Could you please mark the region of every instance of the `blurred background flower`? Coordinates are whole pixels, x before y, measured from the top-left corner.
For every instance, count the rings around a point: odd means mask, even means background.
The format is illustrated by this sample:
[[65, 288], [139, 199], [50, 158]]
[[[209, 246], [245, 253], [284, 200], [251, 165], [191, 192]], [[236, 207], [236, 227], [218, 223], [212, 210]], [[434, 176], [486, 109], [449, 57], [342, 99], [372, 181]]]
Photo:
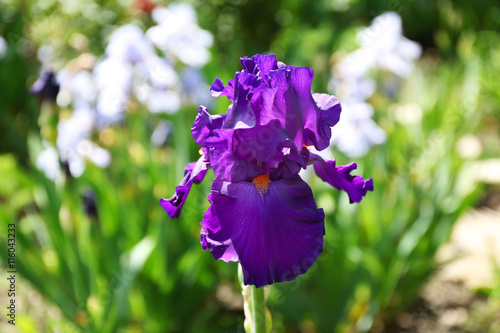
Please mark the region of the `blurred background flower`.
[[[421, 55], [421, 46], [403, 37], [401, 16], [394, 12], [387, 12], [376, 17], [370, 26], [359, 31], [357, 38], [360, 44], [360, 48], [344, 56], [333, 68], [333, 75], [329, 85], [331, 91], [336, 91], [343, 102], [343, 111], [339, 128], [334, 131], [331, 142], [336, 145], [338, 149], [350, 157], [357, 157], [364, 156], [369, 150], [371, 146], [384, 143], [386, 139], [386, 133], [372, 119], [374, 109], [367, 101], [376, 90], [375, 71], [386, 71], [402, 78], [409, 76], [414, 66], [414, 61]], [[394, 82], [381, 82], [386, 84], [385, 91], [387, 96], [392, 97], [401, 83], [398, 79], [395, 86]], [[386, 87], [389, 83], [392, 87]]]
[[[200, 104], [210, 107], [212, 115], [226, 112], [230, 102], [210, 97], [209, 79], [220, 77], [224, 83], [233, 77], [242, 55], [272, 53], [289, 65], [311, 67], [315, 72], [312, 92], [328, 92], [340, 98], [343, 108], [340, 121], [333, 131], [333, 149], [323, 152], [345, 165], [355, 155], [360, 174], [373, 176], [375, 191], [356, 207], [320, 181], [308, 180], [319, 207], [325, 209], [325, 247], [315, 266], [295, 280], [271, 287], [268, 303], [273, 319], [273, 332], [500, 332], [498, 269], [500, 262], [490, 238], [497, 231], [500, 200], [498, 161], [500, 142], [500, 33], [500, 8], [496, 0], [417, 2], [353, 1], [248, 1], [244, 0], [176, 1], [128, 0], [112, 1], [0, 1], [0, 219], [16, 223], [17, 268], [22, 291], [19, 297], [19, 328], [24, 332], [223, 332], [244, 331], [240, 286], [236, 279], [236, 265], [219, 263], [200, 250], [198, 225], [209, 205], [206, 199], [214, 174], [209, 172], [205, 183], [192, 188], [179, 220], [174, 225], [157, 205], [160, 198], [174, 192], [186, 164], [199, 158], [199, 148], [188, 133]], [[7, 253], [7, 232], [0, 233], [0, 252]], [[471, 279], [470, 270], [488, 279]], [[7, 304], [6, 293], [0, 293], [0, 304]], [[467, 263], [480, 262], [473, 270]], [[4, 268], [7, 256], [0, 256]], [[8, 329], [0, 322], [0, 332]]]
[[0, 36], [0, 59], [4, 57], [6, 53], [7, 49], [7, 45], [5, 40], [4, 38]]
[[159, 6], [155, 7], [151, 13], [152, 19], [158, 24], [148, 29], [146, 36], [173, 61], [178, 60], [189, 66], [196, 67], [201, 67], [207, 64], [211, 57], [208, 49], [213, 45], [213, 38], [211, 33], [200, 28], [197, 23], [197, 15], [193, 7], [187, 4], [173, 2], [167, 8]]

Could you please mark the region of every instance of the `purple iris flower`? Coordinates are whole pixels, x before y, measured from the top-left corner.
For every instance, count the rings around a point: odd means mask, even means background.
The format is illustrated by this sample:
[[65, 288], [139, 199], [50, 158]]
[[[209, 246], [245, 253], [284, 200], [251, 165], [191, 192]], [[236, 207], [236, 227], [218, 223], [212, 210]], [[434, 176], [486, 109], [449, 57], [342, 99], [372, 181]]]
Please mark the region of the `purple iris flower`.
[[225, 96], [232, 102], [226, 114], [210, 115], [205, 107], [200, 107], [192, 129], [193, 138], [201, 147], [201, 159], [186, 166], [184, 178], [171, 199], [161, 199], [160, 203], [171, 218], [178, 217], [192, 184], [201, 182], [210, 167], [216, 175], [208, 199], [211, 204], [202, 221], [201, 242], [204, 250], [210, 249], [215, 259], [227, 262], [236, 261], [241, 264], [244, 275], [244, 283], [259, 286], [292, 280], [309, 269], [323, 250], [324, 222], [324, 211], [317, 207], [310, 187], [297, 173], [312, 164], [319, 177], [337, 189], [346, 191], [351, 202], [360, 202], [365, 193], [373, 190], [373, 182], [350, 174], [356, 167], [355, 163], [345, 166], [337, 166], [334, 160], [326, 161], [308, 149], [314, 147], [318, 152], [328, 147], [331, 135], [331, 128], [340, 120], [341, 106], [336, 97], [325, 94], [310, 94], [313, 72], [310, 68], [289, 66], [277, 61], [274, 55], [256, 55], [251, 58], [241, 58], [244, 69], [236, 73], [226, 86], [217, 78], [211, 87], [212, 97]]
[[29, 91], [33, 94], [39, 96], [41, 100], [52, 101], [56, 101], [56, 99], [60, 89], [60, 86], [56, 79], [53, 71], [47, 70], [42, 72], [40, 76], [34, 84], [30, 87]]

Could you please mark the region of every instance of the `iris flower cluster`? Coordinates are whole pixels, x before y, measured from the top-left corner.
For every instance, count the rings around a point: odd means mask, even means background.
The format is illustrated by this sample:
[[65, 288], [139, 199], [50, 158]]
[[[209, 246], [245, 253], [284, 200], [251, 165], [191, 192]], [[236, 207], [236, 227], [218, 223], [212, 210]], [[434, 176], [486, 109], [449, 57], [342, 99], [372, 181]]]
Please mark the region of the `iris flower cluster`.
[[[196, 13], [192, 5], [173, 2], [167, 7], [156, 5], [150, 15], [156, 23], [145, 32], [136, 25], [129, 24], [119, 27], [110, 35], [104, 56], [99, 59], [93, 54], [85, 53], [68, 63], [57, 75], [57, 81], [53, 72], [44, 72], [31, 91], [45, 99], [56, 99], [59, 107], [73, 110], [68, 117], [61, 117], [58, 123], [57, 151], [45, 141], [46, 149], [39, 154], [37, 165], [52, 181], [61, 177], [63, 171], [58, 167], [60, 158], [66, 171], [73, 177], [78, 177], [83, 174], [87, 159], [99, 167], [106, 168], [111, 162], [111, 154], [90, 140], [92, 133], [122, 122], [134, 99], [153, 113], [173, 113], [178, 111], [183, 104], [198, 104], [209, 99], [208, 86], [201, 75], [200, 68], [209, 61], [211, 56], [208, 48], [212, 45], [213, 39], [212, 35], [198, 26]], [[152, 144], [162, 145], [167, 137], [171, 126], [168, 122], [160, 121], [151, 138]], [[39, 57], [44, 67], [51, 67], [56, 60], [50, 47], [47, 45], [40, 48]], [[59, 84], [56, 90], [52, 88], [53, 83]], [[186, 38], [186, 34], [196, 38]]]
[[389, 73], [393, 77], [393, 86], [397, 86], [400, 81], [394, 78], [405, 78], [411, 73], [415, 60], [421, 55], [421, 46], [415, 42], [409, 40], [403, 36], [402, 21], [399, 15], [393, 12], [386, 12], [375, 18], [370, 26], [362, 29], [357, 36], [361, 47], [343, 58], [334, 68], [334, 75], [331, 81], [331, 85], [343, 100], [344, 112], [338, 131], [333, 134], [332, 143], [341, 151], [348, 156], [354, 158], [364, 156], [369, 150], [371, 146], [384, 143], [386, 139], [386, 134], [372, 118], [374, 111], [372, 105], [367, 102], [376, 90], [376, 83], [371, 77], [374, 71], [383, 71]]
[[[141, 105], [145, 105], [152, 113], [174, 113], [179, 110], [183, 101], [181, 97], [186, 97], [185, 102], [191, 103], [200, 99], [195, 90], [200, 86], [206, 86], [198, 70], [209, 62], [211, 56], [208, 49], [213, 43], [212, 35], [198, 26], [196, 13], [192, 5], [173, 2], [168, 7], [156, 6], [151, 13], [152, 19], [157, 23], [144, 32], [137, 26], [130, 24], [121, 27], [114, 31], [110, 38], [106, 51], [106, 57], [99, 62], [94, 69], [96, 85], [99, 91], [97, 102], [97, 112], [107, 125], [123, 119], [130, 100], [133, 95]], [[183, 71], [177, 71], [178, 67], [183, 67]], [[159, 56], [157, 50], [162, 50]]]
[[337, 189], [346, 191], [351, 202], [360, 202], [365, 193], [373, 190], [373, 180], [350, 174], [357, 168], [355, 163], [344, 166], [337, 166], [335, 160], [324, 160], [313, 150], [322, 151], [330, 145], [331, 129], [340, 119], [341, 105], [336, 97], [328, 94], [311, 94], [313, 72], [310, 68], [289, 66], [277, 61], [274, 55], [256, 55], [251, 58], [240, 58], [244, 69], [236, 74], [226, 85], [218, 78], [212, 83], [211, 92], [213, 97], [225, 96], [232, 102], [226, 114], [212, 115], [201, 105], [191, 131], [196, 144], [201, 145], [199, 161], [188, 164], [185, 169], [184, 178], [172, 198], [159, 200], [162, 206], [171, 218], [178, 218], [192, 185], [200, 183], [210, 167], [215, 172], [215, 178], [208, 199], [211, 205], [204, 215], [201, 232], [201, 243], [204, 251], [209, 249], [214, 258], [218, 260], [239, 262], [242, 267], [245, 284], [260, 286], [292, 280], [309, 269], [322, 251], [325, 231], [323, 210], [317, 207], [310, 186], [299, 177], [299, 171], [312, 165], [317, 175]]

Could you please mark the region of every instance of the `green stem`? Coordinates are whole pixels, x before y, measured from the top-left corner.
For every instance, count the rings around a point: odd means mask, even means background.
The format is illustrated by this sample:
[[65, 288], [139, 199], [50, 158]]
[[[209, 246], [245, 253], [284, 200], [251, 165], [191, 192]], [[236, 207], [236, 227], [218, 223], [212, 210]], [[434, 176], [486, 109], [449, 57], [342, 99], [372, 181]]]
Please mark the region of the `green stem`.
[[253, 328], [255, 330], [251, 333], [266, 333], [266, 325], [265, 306], [264, 291], [264, 287], [256, 288], [253, 284], [251, 288], [252, 306]]

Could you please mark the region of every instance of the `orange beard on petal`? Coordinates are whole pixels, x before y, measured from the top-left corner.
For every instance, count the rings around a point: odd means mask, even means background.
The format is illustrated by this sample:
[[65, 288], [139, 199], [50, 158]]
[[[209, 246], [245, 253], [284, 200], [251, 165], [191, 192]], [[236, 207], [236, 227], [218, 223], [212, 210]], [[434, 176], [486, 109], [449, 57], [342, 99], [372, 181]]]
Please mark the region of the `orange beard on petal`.
[[260, 194], [266, 194], [268, 190], [269, 186], [269, 184], [271, 181], [268, 175], [267, 174], [263, 174], [256, 177], [252, 180], [252, 182], [255, 186], [257, 190], [258, 190]]

